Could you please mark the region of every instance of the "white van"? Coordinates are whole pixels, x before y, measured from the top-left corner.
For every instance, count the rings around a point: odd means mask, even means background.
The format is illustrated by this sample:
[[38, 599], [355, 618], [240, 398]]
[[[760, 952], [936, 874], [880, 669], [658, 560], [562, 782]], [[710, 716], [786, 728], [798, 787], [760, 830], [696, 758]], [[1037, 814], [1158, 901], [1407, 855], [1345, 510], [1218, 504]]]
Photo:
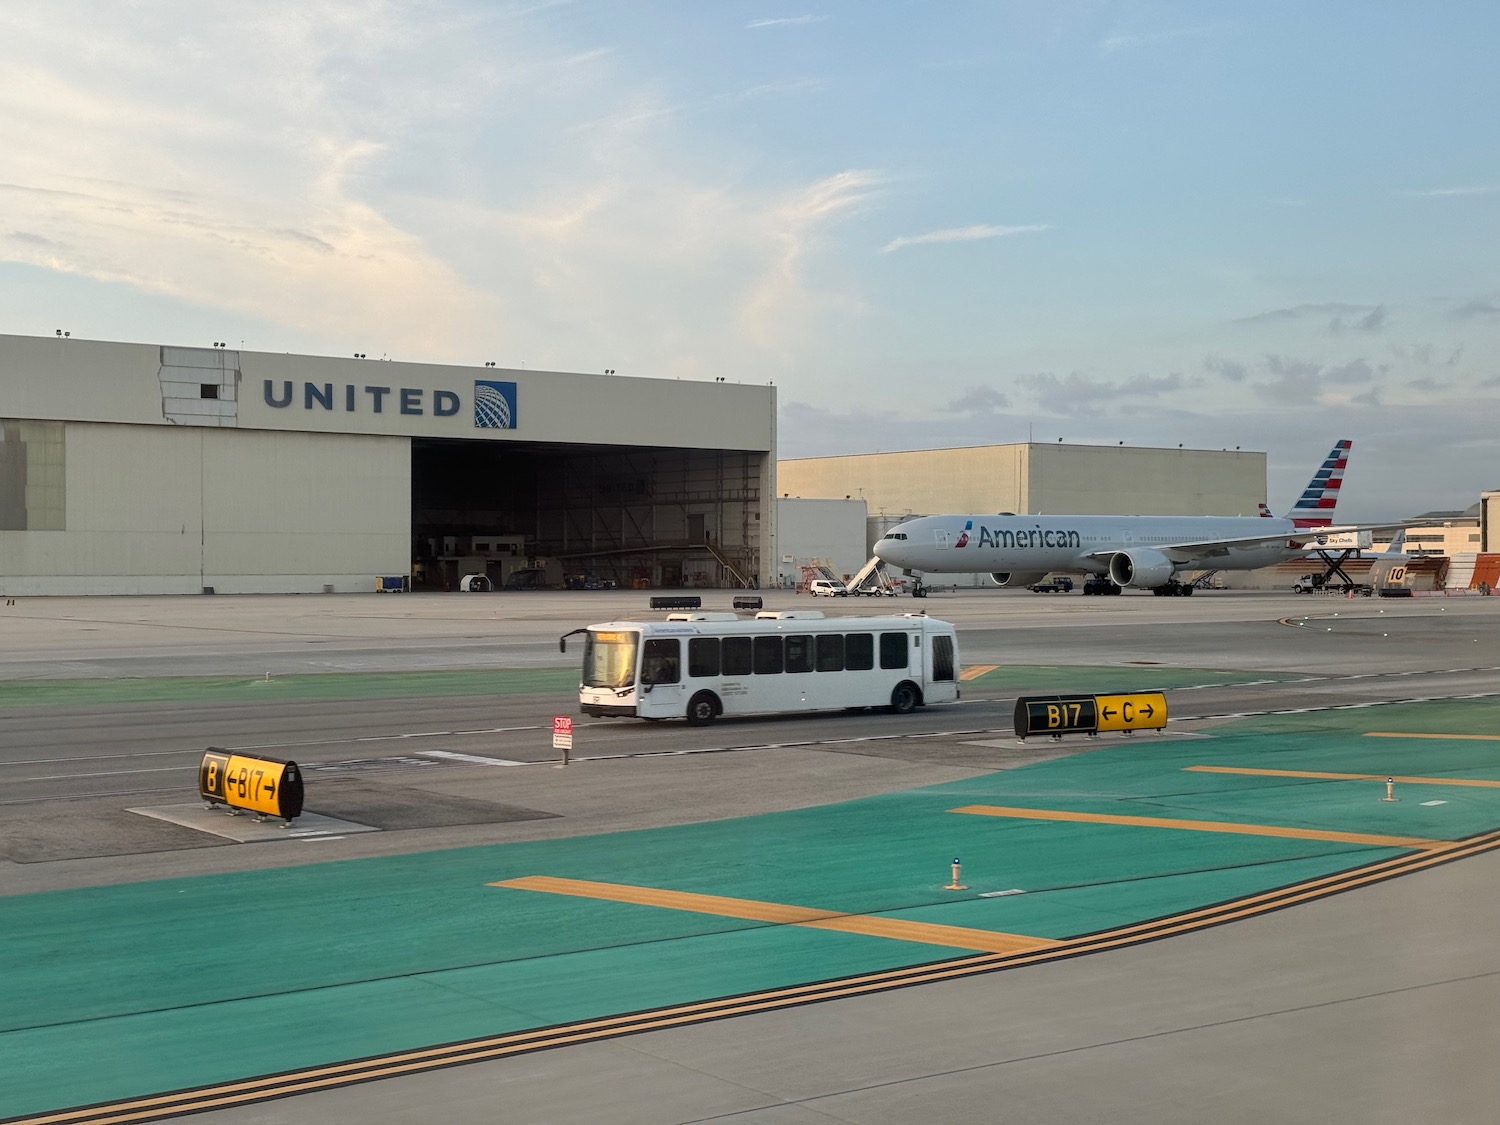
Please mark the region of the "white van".
[[826, 579], [813, 579], [809, 586], [809, 593], [815, 596], [847, 596], [848, 591], [842, 582]]

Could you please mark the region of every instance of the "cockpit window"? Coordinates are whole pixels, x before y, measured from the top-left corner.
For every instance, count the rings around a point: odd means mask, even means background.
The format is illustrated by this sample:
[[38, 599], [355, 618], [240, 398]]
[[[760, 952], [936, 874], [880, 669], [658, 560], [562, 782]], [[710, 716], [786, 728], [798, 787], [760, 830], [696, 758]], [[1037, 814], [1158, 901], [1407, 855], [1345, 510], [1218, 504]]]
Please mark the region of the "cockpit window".
[[904, 533], [898, 533], [888, 533], [885, 538], [892, 540], [905, 540], [909, 537]]

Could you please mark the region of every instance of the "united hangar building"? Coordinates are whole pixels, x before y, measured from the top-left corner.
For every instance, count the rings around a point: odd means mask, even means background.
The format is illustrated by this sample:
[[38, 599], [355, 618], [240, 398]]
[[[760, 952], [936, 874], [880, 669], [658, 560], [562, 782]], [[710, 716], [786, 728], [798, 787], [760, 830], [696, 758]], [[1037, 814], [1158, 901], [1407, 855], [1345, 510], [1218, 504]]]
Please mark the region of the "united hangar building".
[[732, 384], [319, 357], [0, 335], [0, 592], [9, 595], [367, 591], [391, 576], [456, 590], [464, 575], [480, 573], [498, 587], [524, 569], [552, 584], [573, 576], [652, 586], [747, 586], [776, 571], [769, 499], [775, 495], [775, 388]]

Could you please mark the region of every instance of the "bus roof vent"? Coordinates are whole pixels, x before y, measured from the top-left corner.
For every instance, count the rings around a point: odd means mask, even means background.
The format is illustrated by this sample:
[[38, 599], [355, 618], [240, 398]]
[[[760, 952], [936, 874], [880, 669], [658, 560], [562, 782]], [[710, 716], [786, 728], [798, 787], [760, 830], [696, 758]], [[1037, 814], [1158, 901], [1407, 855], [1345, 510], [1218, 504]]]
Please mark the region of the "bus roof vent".
[[707, 621], [712, 622], [735, 621], [739, 620], [738, 615], [732, 612], [718, 612], [707, 611], [703, 612], [687, 612], [671, 613], [667, 615], [666, 621]]
[[923, 618], [927, 617], [926, 611], [920, 612], [905, 612], [898, 615], [898, 616], [910, 618]]
[[794, 620], [823, 619], [825, 616], [823, 612], [818, 610], [793, 610], [789, 611], [760, 611], [755, 614], [755, 620]]

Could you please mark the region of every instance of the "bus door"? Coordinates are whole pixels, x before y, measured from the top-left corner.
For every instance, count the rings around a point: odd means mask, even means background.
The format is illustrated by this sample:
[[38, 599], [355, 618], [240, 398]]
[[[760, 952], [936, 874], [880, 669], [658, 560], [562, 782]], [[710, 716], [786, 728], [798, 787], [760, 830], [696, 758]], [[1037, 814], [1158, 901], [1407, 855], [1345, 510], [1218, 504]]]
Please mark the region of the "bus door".
[[682, 675], [681, 640], [677, 637], [647, 637], [642, 646], [638, 713], [644, 717], [678, 717], [685, 713], [685, 687]]

